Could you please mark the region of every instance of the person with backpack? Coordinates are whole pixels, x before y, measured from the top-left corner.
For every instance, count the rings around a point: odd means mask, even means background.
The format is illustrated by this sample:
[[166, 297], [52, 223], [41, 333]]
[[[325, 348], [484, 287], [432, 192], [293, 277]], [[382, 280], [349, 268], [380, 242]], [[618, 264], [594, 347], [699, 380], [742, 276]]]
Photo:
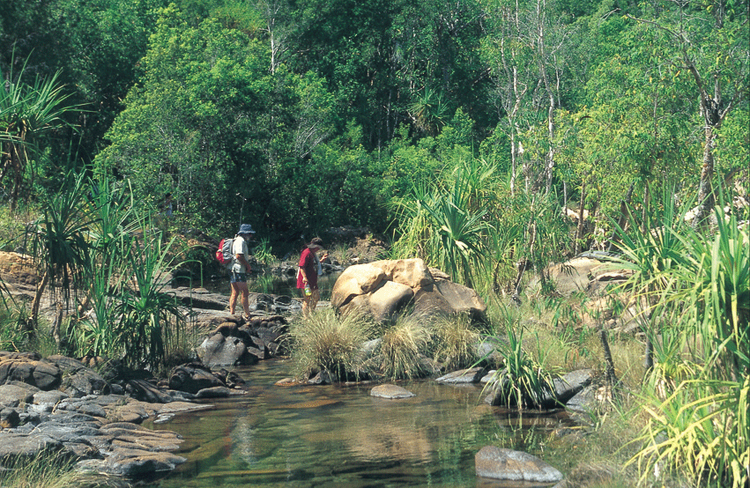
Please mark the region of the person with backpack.
[[229, 305], [230, 309], [230, 314], [234, 315], [236, 307], [236, 299], [240, 296], [246, 319], [250, 317], [249, 302], [249, 291], [247, 283], [247, 276], [251, 271], [251, 267], [249, 261], [249, 254], [248, 241], [251, 240], [255, 232], [250, 224], [241, 224], [240, 228], [232, 243], [232, 261], [230, 271], [230, 278], [231, 292]]
[[301, 290], [303, 299], [303, 312], [306, 317], [315, 309], [320, 297], [318, 286], [318, 277], [321, 272], [321, 265], [316, 253], [323, 247], [323, 242], [321, 238], [315, 236], [302, 252], [299, 263], [299, 270], [297, 276], [297, 288]]

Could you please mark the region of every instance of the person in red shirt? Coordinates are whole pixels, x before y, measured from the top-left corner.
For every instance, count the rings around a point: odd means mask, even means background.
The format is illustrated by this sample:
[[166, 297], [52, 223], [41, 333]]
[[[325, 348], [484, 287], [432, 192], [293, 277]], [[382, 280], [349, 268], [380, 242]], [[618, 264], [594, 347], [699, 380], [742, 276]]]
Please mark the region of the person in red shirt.
[[318, 277], [321, 270], [320, 261], [316, 253], [322, 248], [323, 242], [319, 237], [314, 237], [302, 252], [298, 265], [299, 269], [297, 276], [297, 288], [301, 290], [303, 301], [303, 312], [306, 317], [315, 309], [319, 300], [320, 296], [318, 285]]

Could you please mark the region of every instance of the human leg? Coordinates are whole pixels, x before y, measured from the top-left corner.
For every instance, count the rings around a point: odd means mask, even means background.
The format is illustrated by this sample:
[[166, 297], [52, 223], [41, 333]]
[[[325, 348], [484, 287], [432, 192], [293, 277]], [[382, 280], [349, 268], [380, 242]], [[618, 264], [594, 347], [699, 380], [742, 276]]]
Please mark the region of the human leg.
[[231, 286], [230, 305], [230, 314], [235, 315], [237, 297], [238, 299], [241, 295], [242, 305], [246, 315], [249, 316], [249, 307], [248, 298], [249, 292], [246, 281], [246, 274], [232, 272], [230, 282]]
[[246, 282], [242, 283], [238, 283], [238, 289], [241, 296], [241, 301], [244, 312], [246, 317], [250, 317], [249, 300], [249, 291], [248, 286]]
[[234, 282], [230, 283], [231, 288], [231, 292], [229, 302], [230, 314], [234, 315], [236, 307], [236, 301], [239, 294], [238, 283]]
[[320, 298], [320, 292], [318, 288], [315, 288], [312, 292], [311, 296], [309, 298], [309, 302], [308, 307], [310, 312], [314, 311], [315, 310]]

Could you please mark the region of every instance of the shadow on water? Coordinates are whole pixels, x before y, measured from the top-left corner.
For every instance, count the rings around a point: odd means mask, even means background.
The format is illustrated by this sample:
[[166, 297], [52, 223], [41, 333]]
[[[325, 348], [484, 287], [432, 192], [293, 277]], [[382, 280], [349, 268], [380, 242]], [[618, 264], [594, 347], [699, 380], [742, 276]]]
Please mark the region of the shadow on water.
[[476, 478], [474, 470], [474, 455], [482, 447], [489, 444], [538, 454], [541, 444], [557, 426], [570, 423], [564, 413], [540, 415], [526, 414], [520, 419], [515, 412], [488, 406], [481, 401], [481, 387], [441, 385], [425, 379], [399, 383], [417, 395], [410, 399], [386, 400], [370, 396], [371, 385], [278, 387], [273, 384], [290, 373], [288, 360], [270, 360], [236, 371], [251, 384], [246, 395], [212, 401], [213, 409], [179, 415], [167, 424], [150, 427], [175, 431], [185, 438], [178, 454], [189, 460], [164, 478], [148, 485], [166, 488], [255, 486], [268, 487], [410, 487], [424, 486], [445, 487], [546, 487], [550, 485], [504, 483]]

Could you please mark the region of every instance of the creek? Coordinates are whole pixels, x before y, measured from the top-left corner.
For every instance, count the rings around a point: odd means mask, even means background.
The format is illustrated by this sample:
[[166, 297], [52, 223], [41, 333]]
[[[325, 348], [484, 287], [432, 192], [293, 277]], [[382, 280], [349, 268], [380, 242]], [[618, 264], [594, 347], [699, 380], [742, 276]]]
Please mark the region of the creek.
[[149, 428], [173, 430], [183, 436], [184, 441], [177, 453], [188, 460], [164, 478], [149, 482], [148, 486], [167, 488], [207, 488], [243, 486], [274, 487], [434, 487], [533, 488], [546, 485], [509, 483], [477, 478], [474, 471], [474, 454], [487, 444], [525, 451], [544, 458], [544, 442], [555, 428], [573, 424], [564, 412], [541, 414], [529, 411], [519, 418], [517, 412], [490, 406], [481, 401], [481, 387], [444, 385], [428, 379], [398, 382], [417, 396], [408, 399], [388, 400], [370, 396], [371, 384], [281, 387], [273, 383], [290, 375], [290, 360], [275, 359], [235, 369], [250, 385], [246, 395], [203, 401], [214, 406], [208, 410], [178, 415], [166, 424], [148, 424]]

